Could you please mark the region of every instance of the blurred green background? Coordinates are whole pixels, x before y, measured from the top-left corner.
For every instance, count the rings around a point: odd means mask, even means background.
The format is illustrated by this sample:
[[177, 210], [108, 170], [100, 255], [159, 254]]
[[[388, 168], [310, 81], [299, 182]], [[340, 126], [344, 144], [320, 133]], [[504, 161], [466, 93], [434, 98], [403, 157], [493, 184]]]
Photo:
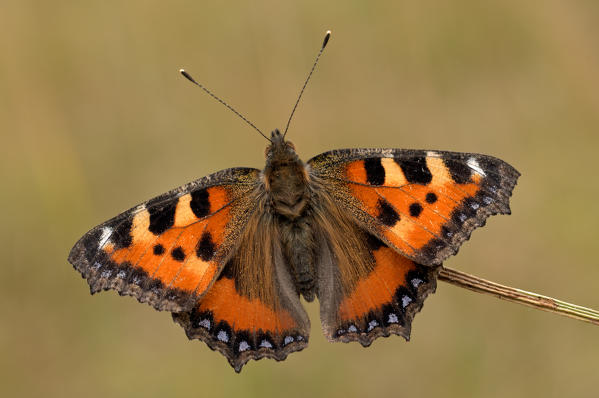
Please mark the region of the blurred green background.
[[356, 344], [328, 344], [321, 334], [317, 303], [307, 305], [313, 324], [310, 347], [280, 363], [268, 360], [249, 363], [238, 376], [221, 356], [197, 341], [190, 342], [169, 315], [110, 292], [90, 297], [87, 285], [65, 260], [72, 245], [86, 230], [128, 208], [169, 189], [218, 170], [234, 166], [263, 167], [265, 141], [224, 108], [182, 78], [177, 71], [182, 66], [266, 131], [283, 126], [327, 28], [334, 34], [288, 133], [304, 160], [329, 149], [349, 147], [392, 147], [440, 149], [494, 154], [523, 172], [512, 201], [513, 216], [492, 218], [446, 265], [494, 280], [595, 308], [599, 307], [597, 241], [599, 220], [597, 155], [599, 147], [599, 3], [595, 1], [379, 1], [230, 2], [210, 1], [2, 1], [0, 8], [0, 144], [2, 275], [0, 279], [0, 382], [4, 396], [290, 396], [364, 397], [379, 396], [596, 397], [599, 368], [599, 328], [476, 294], [442, 283], [415, 319], [410, 343], [398, 337], [377, 340], [368, 350]]

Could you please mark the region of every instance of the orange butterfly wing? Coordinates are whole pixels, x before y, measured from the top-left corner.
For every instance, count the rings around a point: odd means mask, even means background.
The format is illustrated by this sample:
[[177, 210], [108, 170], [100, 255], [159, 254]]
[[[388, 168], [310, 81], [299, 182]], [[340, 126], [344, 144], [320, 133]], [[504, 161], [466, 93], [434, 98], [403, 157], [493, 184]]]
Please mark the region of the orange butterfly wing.
[[224, 266], [234, 247], [235, 241], [255, 206], [251, 199], [258, 180], [259, 169], [236, 168], [222, 171], [180, 187], [131, 209], [89, 231], [74, 245], [68, 259], [89, 283], [92, 294], [102, 290], [115, 289], [119, 294], [135, 296], [140, 302], [147, 302], [158, 310], [179, 311], [192, 308], [196, 300], [207, 291]]
[[484, 225], [486, 218], [494, 214], [510, 214], [509, 198], [519, 175], [513, 167], [499, 159], [487, 155], [436, 151], [423, 151], [392, 149], [351, 149], [330, 151], [309, 160], [313, 176], [335, 199], [339, 205], [347, 210], [364, 228], [407, 257], [419, 263], [427, 265], [439, 264], [449, 256], [455, 254], [476, 227]]

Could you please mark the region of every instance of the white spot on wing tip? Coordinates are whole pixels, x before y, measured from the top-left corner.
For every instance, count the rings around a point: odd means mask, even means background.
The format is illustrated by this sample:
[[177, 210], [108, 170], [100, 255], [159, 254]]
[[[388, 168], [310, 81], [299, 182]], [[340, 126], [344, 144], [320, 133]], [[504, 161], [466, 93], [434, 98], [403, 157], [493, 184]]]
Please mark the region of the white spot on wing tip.
[[433, 151], [427, 151], [426, 155], [428, 156], [426, 157], [439, 157], [439, 154], [437, 152]]
[[486, 174], [477, 161], [474, 157], [470, 157], [467, 161], [467, 165], [472, 169], [479, 174], [483, 176], [486, 176]]
[[108, 241], [114, 230], [110, 227], [106, 226], [102, 228], [102, 233], [98, 244], [101, 249]]
[[386, 158], [393, 158], [393, 149], [387, 148], [381, 150], [381, 154]]

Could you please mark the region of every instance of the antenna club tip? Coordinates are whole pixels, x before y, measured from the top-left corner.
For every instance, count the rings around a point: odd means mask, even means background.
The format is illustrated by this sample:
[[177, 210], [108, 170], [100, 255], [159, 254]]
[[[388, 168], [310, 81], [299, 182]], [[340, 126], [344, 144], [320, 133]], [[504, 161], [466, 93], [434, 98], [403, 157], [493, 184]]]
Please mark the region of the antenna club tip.
[[181, 74], [183, 76], [190, 81], [195, 84], [197, 84], [197, 83], [184, 69], [180, 69], [179, 71]]
[[331, 36], [331, 30], [327, 30], [323, 43], [322, 48], [323, 49], [325, 48]]

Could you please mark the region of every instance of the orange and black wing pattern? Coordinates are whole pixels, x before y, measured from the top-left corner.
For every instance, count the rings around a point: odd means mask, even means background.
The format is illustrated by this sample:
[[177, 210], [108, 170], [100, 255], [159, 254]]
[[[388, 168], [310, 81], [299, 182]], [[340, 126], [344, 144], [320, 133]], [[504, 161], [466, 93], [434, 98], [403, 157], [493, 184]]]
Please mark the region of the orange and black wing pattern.
[[240, 372], [244, 364], [251, 359], [272, 358], [280, 361], [285, 359], [289, 353], [301, 350], [308, 345], [310, 322], [299, 300], [299, 296], [278, 244], [276, 226], [271, 215], [266, 212], [256, 212], [251, 218], [240, 240], [239, 248], [230, 260], [206, 295], [199, 300], [191, 311], [173, 314], [173, 319], [184, 328], [188, 338], [203, 340], [211, 349], [221, 352], [237, 372]]
[[350, 149], [332, 151], [317, 156], [308, 162], [312, 178], [332, 196], [337, 204], [349, 212], [360, 225], [392, 248], [418, 263], [426, 265], [436, 265], [457, 252], [461, 244], [468, 239], [475, 228], [482, 226], [490, 215], [510, 213], [509, 198], [520, 174], [513, 167], [499, 159], [487, 155], [438, 151], [387, 149]]
[[222, 171], [185, 185], [137, 206], [94, 228], [83, 236], [70, 251], [69, 260], [88, 282], [92, 293], [104, 290], [115, 289], [119, 294], [135, 296], [140, 302], [147, 302], [158, 310], [179, 311], [191, 309], [197, 300], [208, 291], [233, 252], [236, 241], [255, 208], [252, 198], [259, 180], [259, 169], [236, 168]]
[[319, 272], [319, 299], [321, 307], [321, 320], [325, 336], [331, 341], [351, 342], [358, 341], [365, 347], [370, 345], [376, 338], [393, 334], [400, 335], [409, 341], [412, 321], [416, 313], [420, 311], [427, 296], [435, 291], [437, 277], [440, 267], [423, 266], [403, 256], [374, 236], [365, 232], [360, 234], [363, 238], [365, 244], [362, 250], [362, 258], [366, 260], [366, 265], [359, 274], [351, 278], [346, 277], [350, 270], [343, 264], [336, 261], [332, 251], [321, 255], [321, 262]]

